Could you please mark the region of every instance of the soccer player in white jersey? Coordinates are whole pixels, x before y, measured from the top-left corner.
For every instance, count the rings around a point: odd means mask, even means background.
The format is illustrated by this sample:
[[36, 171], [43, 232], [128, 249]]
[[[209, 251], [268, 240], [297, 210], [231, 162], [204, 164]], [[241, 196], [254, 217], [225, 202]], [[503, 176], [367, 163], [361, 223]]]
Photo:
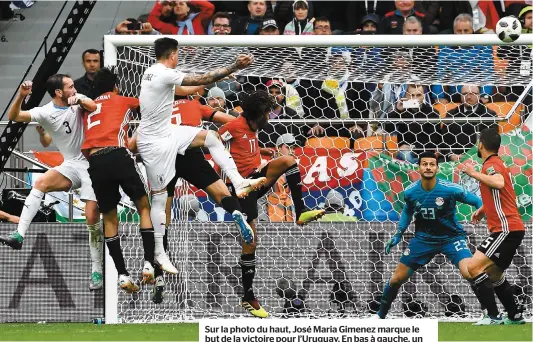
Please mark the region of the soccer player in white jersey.
[[59, 166], [49, 170], [38, 179], [26, 199], [20, 218], [17, 230], [8, 236], [0, 237], [0, 242], [17, 250], [21, 249], [25, 234], [38, 210], [45, 194], [49, 192], [78, 189], [82, 200], [86, 203], [85, 212], [89, 235], [92, 266], [91, 282], [89, 286], [91, 290], [101, 289], [103, 285], [102, 273], [103, 237], [102, 230], [100, 226], [100, 216], [88, 171], [88, 163], [81, 151], [81, 147], [84, 140], [83, 121], [83, 114], [84, 110], [91, 112], [96, 110], [96, 104], [85, 95], [77, 94], [73, 81], [68, 75], [58, 74], [50, 76], [46, 83], [47, 91], [53, 99], [44, 106], [32, 108], [28, 111], [21, 111], [22, 100], [32, 91], [32, 81], [26, 81], [20, 86], [18, 95], [9, 110], [8, 115], [10, 120], [18, 122], [37, 121], [51, 137], [64, 158], [64, 162]]
[[[148, 182], [151, 188], [152, 203], [151, 210], [151, 217], [155, 233], [155, 262], [164, 270], [170, 273], [177, 273], [177, 269], [171, 263], [164, 249], [163, 242], [166, 218], [165, 212], [167, 192], [166, 187], [175, 175], [175, 161], [178, 153], [183, 155], [187, 149], [202, 146], [208, 148], [214, 160], [236, 186], [237, 196], [242, 197], [263, 185], [266, 179], [247, 180], [241, 177], [231, 156], [225, 149], [216, 132], [204, 130], [200, 128], [180, 125], [171, 125], [171, 119], [175, 90], [175, 86], [196, 86], [210, 84], [250, 65], [254, 59], [248, 55], [239, 55], [232, 65], [201, 74], [185, 74], [176, 69], [178, 58], [178, 42], [173, 38], [164, 38], [156, 39], [154, 49], [157, 62], [145, 71], [142, 78], [140, 95], [141, 121], [138, 129], [137, 146], [146, 167]], [[251, 229], [240, 211], [240, 206], [236, 198], [229, 196], [221, 200], [222, 207], [231, 214], [242, 235], [246, 235]]]

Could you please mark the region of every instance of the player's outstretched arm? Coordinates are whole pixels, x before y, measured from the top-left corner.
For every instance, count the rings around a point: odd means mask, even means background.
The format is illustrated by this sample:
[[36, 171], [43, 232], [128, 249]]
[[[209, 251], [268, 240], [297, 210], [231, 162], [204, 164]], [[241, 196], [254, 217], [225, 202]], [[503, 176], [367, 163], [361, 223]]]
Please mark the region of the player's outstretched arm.
[[176, 86], [175, 89], [175, 94], [179, 96], [186, 96], [190, 95], [203, 94], [205, 87], [204, 85], [201, 85], [197, 86]]
[[31, 93], [32, 87], [32, 81], [24, 81], [19, 88], [19, 91], [8, 112], [8, 116], [9, 120], [19, 122], [31, 122], [31, 116], [29, 111], [22, 111], [21, 106], [22, 102], [27, 95]]
[[212, 116], [211, 121], [214, 122], [222, 124], [225, 124], [236, 119], [236, 117], [226, 113], [218, 111], [216, 111]]
[[97, 105], [96, 104], [93, 100], [86, 96], [82, 94], [77, 94], [73, 96], [71, 96], [68, 100], [68, 104], [70, 105], [74, 105], [78, 104], [79, 105], [89, 112], [93, 112], [97, 109]]
[[[505, 182], [504, 178], [502, 174], [498, 173], [494, 170], [494, 166], [488, 169], [489, 174], [486, 174], [476, 171], [473, 166], [468, 166], [464, 167], [463, 171], [471, 177], [486, 185], [491, 188], [500, 190], [505, 186]], [[490, 171], [492, 168], [492, 172]]]
[[483, 204], [481, 198], [480, 198], [476, 195], [463, 189], [457, 188], [455, 192], [454, 196], [456, 200], [462, 203], [468, 204], [475, 207], [477, 209], [481, 208]]
[[194, 74], [186, 74], [183, 79], [181, 83], [182, 86], [197, 86], [201, 85], [210, 84], [219, 80], [241, 69], [248, 67], [253, 61], [253, 57], [250, 55], [239, 55], [234, 63], [226, 67], [219, 68], [200, 75]]
[[407, 229], [412, 219], [414, 211], [412, 206], [407, 199], [401, 214], [396, 233], [392, 237], [387, 243], [385, 247], [385, 253], [388, 254], [391, 252], [391, 248], [399, 244], [404, 233]]

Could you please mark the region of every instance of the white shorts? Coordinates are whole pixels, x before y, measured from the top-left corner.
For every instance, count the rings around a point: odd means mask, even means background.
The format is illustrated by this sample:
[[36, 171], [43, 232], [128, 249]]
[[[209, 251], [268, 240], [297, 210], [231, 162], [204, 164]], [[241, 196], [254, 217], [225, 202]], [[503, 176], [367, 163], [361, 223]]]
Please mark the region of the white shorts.
[[96, 197], [93, 190], [91, 180], [88, 171], [89, 163], [85, 160], [65, 160], [62, 164], [54, 168], [54, 169], [72, 182], [72, 186], [71, 190], [75, 190], [79, 189], [80, 199], [85, 200], [96, 201]]
[[194, 139], [203, 129], [199, 127], [195, 127], [178, 125], [171, 125], [170, 136], [166, 138], [144, 143], [139, 139], [138, 144], [138, 149], [146, 169], [148, 182], [151, 190], [154, 191], [165, 189], [175, 175], [175, 161], [178, 153], [184, 155]]

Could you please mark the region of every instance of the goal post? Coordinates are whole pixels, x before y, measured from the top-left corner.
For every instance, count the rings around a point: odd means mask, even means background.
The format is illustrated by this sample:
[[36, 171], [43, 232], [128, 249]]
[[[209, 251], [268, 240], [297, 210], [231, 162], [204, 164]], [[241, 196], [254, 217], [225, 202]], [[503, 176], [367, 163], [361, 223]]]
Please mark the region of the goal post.
[[[533, 34], [524, 34], [514, 43], [503, 43], [493, 34], [456, 35], [266, 36], [214, 36], [108, 35], [104, 37], [104, 64], [118, 69], [122, 95], [138, 97], [143, 71], [155, 62], [153, 42], [160, 37], [171, 37], [179, 41], [178, 69], [190, 73], [200, 73], [231, 64], [239, 53], [253, 53], [255, 60], [250, 67], [236, 73], [236, 84], [221, 85], [228, 107], [237, 109], [240, 92], [266, 88], [267, 80], [277, 79], [283, 83], [283, 105], [297, 113], [291, 118], [271, 119], [272, 130], [263, 132], [265, 146], [274, 148], [281, 128], [294, 127], [303, 140], [293, 152], [299, 163], [306, 207], [338, 208], [329, 219], [301, 228], [279, 215], [290, 215], [290, 195], [280, 198], [270, 194], [257, 204], [264, 209], [258, 223], [257, 272], [254, 283], [255, 291], [265, 308], [276, 318], [292, 312], [311, 317], [364, 317], [375, 310], [383, 287], [413, 235], [413, 227], [392, 255], [383, 254], [384, 245], [394, 232], [403, 204], [403, 189], [417, 178], [416, 152], [423, 148], [449, 153], [440, 167], [439, 176], [459, 184], [468, 190], [479, 194], [479, 184], [459, 172], [459, 164], [451, 155], [457, 155], [462, 163], [479, 164], [470, 135], [475, 137], [481, 127], [497, 124], [502, 135], [502, 157], [511, 170], [520, 211], [529, 230], [515, 260], [507, 274], [528, 314], [532, 314], [532, 240], [531, 131], [522, 125], [531, 111], [531, 58], [522, 60], [512, 49], [530, 46]], [[203, 318], [235, 318], [247, 315], [240, 306], [239, 236], [228, 216], [201, 191], [184, 182], [178, 182], [169, 236], [169, 255], [179, 271], [179, 275], [166, 277], [167, 291], [164, 303], [155, 305], [150, 299], [151, 286], [143, 285], [139, 294], [125, 295], [117, 286], [117, 274], [112, 260], [106, 252], [105, 285], [106, 323], [194, 321]], [[472, 320], [481, 314], [479, 305], [468, 285], [449, 261], [440, 255], [404, 284], [390, 315], [425, 315], [441, 319]], [[132, 214], [122, 217], [119, 230], [127, 268], [137, 278], [142, 270], [143, 256], [138, 224]], [[450, 115], [475, 89], [461, 97], [458, 85], [474, 85], [479, 89], [478, 100], [490, 115]], [[405, 95], [412, 84], [422, 89], [418, 108], [432, 108], [425, 116], [394, 117], [399, 105], [410, 107]], [[465, 224], [471, 251], [487, 233], [486, 224], [475, 226], [467, 224], [473, 209], [460, 204], [457, 217]], [[305, 311], [291, 307], [288, 292], [301, 297], [305, 304]], [[438, 138], [439, 146], [427, 134], [428, 126]], [[314, 130], [317, 124], [325, 130], [322, 138]], [[460, 139], [467, 139], [470, 143], [460, 147]], [[465, 63], [457, 63], [457, 58], [465, 58]], [[296, 102], [289, 102], [289, 96], [295, 96]], [[527, 75], [525, 60], [530, 62]]]

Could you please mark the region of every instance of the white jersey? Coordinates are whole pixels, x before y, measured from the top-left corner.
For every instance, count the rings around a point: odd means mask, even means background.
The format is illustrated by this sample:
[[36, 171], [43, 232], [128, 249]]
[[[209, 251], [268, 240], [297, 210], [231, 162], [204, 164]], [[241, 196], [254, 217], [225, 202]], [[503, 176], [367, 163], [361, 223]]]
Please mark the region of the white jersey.
[[176, 85], [180, 86], [184, 78], [185, 74], [178, 70], [169, 68], [160, 63], [156, 63], [145, 71], [141, 82], [141, 89], [139, 98], [141, 114], [141, 120], [138, 131], [138, 143], [145, 143], [167, 138], [170, 134], [171, 117], [172, 113]]
[[65, 160], [86, 160], [81, 151], [81, 147], [84, 140], [83, 117], [84, 108], [78, 105], [63, 107], [56, 106], [52, 101], [41, 107], [36, 107], [30, 110], [31, 120], [39, 123], [52, 138], [52, 140], [58, 148]]

